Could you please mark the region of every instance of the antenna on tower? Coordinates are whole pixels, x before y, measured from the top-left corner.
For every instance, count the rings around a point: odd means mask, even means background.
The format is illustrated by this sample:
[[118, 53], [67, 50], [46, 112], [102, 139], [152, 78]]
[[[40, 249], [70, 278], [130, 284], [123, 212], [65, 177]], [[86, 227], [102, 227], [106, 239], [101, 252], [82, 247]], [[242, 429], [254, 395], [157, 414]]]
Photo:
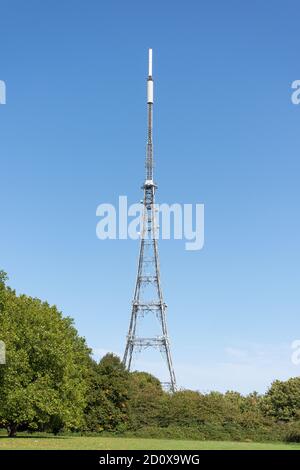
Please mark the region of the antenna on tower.
[[146, 180], [145, 184], [153, 184], [153, 146], [152, 138], [153, 126], [153, 98], [154, 86], [152, 76], [152, 49], [149, 49], [148, 64], [147, 94], [148, 116], [148, 129], [147, 142], [146, 165]]
[[149, 49], [149, 53], [148, 70], [147, 90], [147, 103], [149, 104], [153, 104], [153, 88], [152, 69], [152, 49]]
[[152, 50], [150, 47], [149, 52], [148, 67], [148, 76], [151, 77], [152, 77]]

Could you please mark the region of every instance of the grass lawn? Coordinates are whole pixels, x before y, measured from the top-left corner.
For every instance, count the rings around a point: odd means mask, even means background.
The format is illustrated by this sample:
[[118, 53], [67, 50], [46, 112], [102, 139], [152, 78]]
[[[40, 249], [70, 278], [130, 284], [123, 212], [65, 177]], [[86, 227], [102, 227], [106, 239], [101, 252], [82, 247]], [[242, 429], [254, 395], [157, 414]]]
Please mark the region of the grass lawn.
[[268, 443], [239, 442], [217, 441], [172, 440], [170, 439], [151, 439], [129, 438], [101, 437], [62, 436], [58, 437], [34, 435], [24, 435], [14, 438], [8, 438], [5, 436], [0, 436], [0, 450], [30, 450], [34, 449], [51, 450], [57, 449], [62, 450], [153, 450], [235, 450], [300, 450], [300, 444]]

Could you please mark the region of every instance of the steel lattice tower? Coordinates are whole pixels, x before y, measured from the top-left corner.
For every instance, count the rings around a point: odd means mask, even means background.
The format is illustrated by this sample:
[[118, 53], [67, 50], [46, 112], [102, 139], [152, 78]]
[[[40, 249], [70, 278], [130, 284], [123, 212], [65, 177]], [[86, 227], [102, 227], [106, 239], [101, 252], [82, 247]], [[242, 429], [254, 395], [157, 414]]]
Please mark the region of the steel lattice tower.
[[[173, 391], [175, 391], [176, 385], [176, 379], [172, 363], [166, 319], [166, 305], [164, 301], [163, 296], [160, 278], [160, 270], [157, 237], [158, 239], [158, 227], [156, 221], [155, 198], [155, 194], [157, 187], [153, 179], [153, 142], [152, 138], [153, 122], [153, 89], [152, 66], [152, 49], [149, 49], [149, 72], [147, 82], [147, 95], [148, 125], [146, 159], [146, 178], [142, 189], [144, 190], [143, 207], [143, 215], [141, 236], [138, 269], [135, 288], [130, 322], [123, 362], [129, 371], [132, 363], [132, 357], [135, 351], [141, 351], [147, 348], [158, 348], [161, 352], [166, 360], [169, 376], [169, 382], [162, 382], [163, 385]], [[156, 316], [158, 322], [159, 334], [151, 337], [140, 336], [138, 332], [138, 327], [146, 315]]]

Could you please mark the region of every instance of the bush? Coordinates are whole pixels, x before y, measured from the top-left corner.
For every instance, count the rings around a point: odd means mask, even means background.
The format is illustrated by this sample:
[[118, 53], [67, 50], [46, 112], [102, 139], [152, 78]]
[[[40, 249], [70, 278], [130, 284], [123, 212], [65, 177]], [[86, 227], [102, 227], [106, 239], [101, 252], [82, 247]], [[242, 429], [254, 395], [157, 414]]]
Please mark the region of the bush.
[[300, 443], [300, 432], [294, 431], [295, 432], [291, 432], [287, 433], [286, 438], [285, 436], [285, 441], [291, 443]]
[[283, 441], [286, 431], [286, 426], [277, 426], [274, 422], [273, 426], [266, 427], [262, 426], [251, 429], [246, 429], [236, 423], [229, 423], [224, 425], [216, 423], [207, 423], [197, 426], [184, 426], [170, 425], [166, 427], [152, 426], [146, 426], [138, 430], [125, 432], [124, 435], [130, 437], [147, 438], [170, 439], [195, 440], [207, 440], [230, 441], [252, 441], [256, 442], [277, 441]]
[[284, 439], [286, 442], [295, 443], [300, 443], [300, 423], [292, 423], [288, 425], [286, 434], [284, 438]]

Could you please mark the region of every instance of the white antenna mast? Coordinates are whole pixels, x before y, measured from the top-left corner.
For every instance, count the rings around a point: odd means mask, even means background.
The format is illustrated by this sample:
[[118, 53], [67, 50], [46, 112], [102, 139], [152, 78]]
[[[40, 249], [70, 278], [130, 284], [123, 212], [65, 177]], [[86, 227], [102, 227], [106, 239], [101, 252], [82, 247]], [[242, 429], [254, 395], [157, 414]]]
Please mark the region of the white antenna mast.
[[152, 69], [152, 50], [150, 47], [149, 51], [148, 70], [147, 90], [147, 103], [149, 104], [153, 104], [153, 88]]

